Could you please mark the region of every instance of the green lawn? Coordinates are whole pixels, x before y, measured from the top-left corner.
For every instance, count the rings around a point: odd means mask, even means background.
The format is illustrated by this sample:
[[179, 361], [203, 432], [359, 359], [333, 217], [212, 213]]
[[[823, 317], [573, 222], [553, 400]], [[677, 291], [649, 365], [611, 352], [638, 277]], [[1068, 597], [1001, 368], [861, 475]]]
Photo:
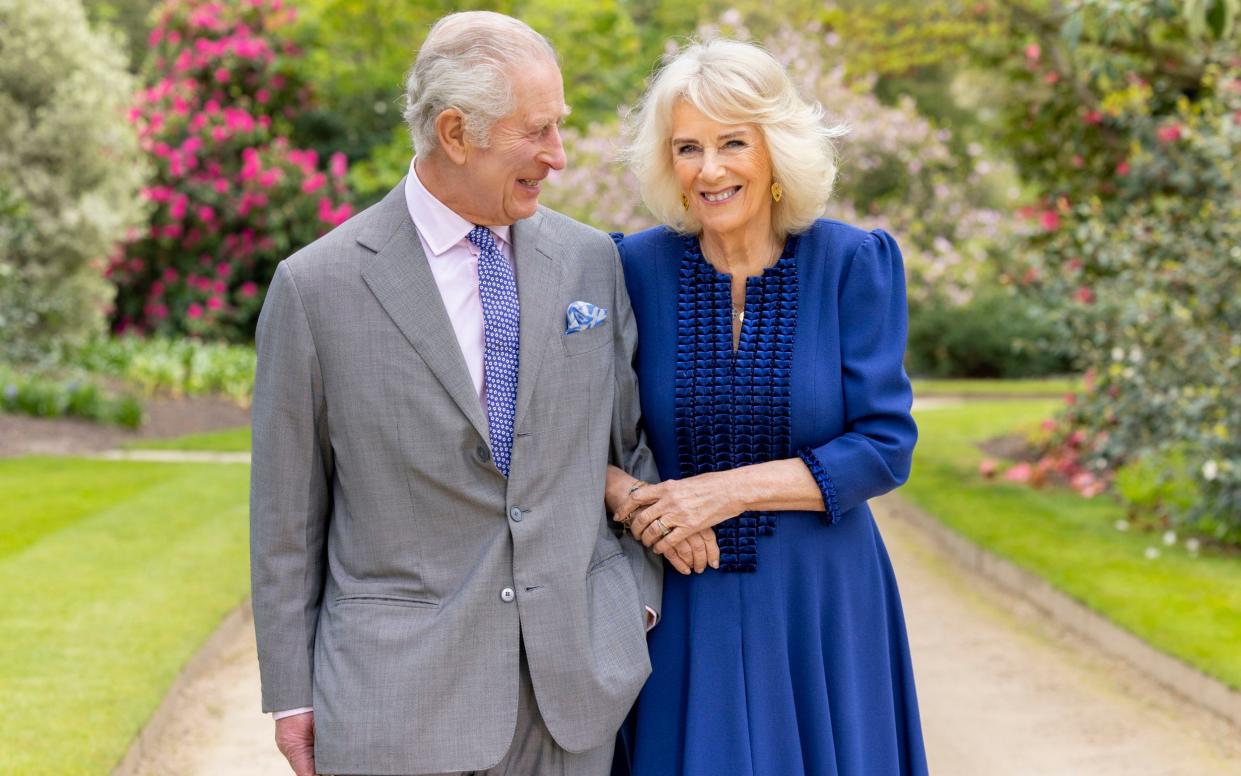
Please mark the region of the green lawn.
[[0, 698], [0, 774], [99, 774], [111, 771], [162, 698], [177, 673], [223, 618], [248, 592], [247, 465], [157, 464], [34, 457], [0, 460], [0, 590]]
[[1054, 377], [1048, 378], [1003, 380], [999, 379], [930, 379], [914, 378], [913, 383], [915, 396], [949, 395], [972, 396], [1044, 396], [1060, 398], [1080, 387], [1080, 377]]
[[[1160, 534], [1118, 531], [1113, 525], [1125, 516], [1122, 508], [1108, 496], [1087, 500], [1065, 489], [1033, 490], [1023, 486], [985, 480], [976, 472], [982, 456], [973, 443], [1049, 416], [1060, 404], [1056, 400], [1010, 401], [984, 401], [916, 413], [920, 432], [913, 477], [900, 493], [976, 543], [1044, 577], [1055, 586], [1160, 649], [1182, 659], [1237, 689], [1241, 685], [1241, 558], [1210, 555], [1190, 556], [1180, 540], [1173, 548], [1164, 545]], [[1159, 558], [1150, 561], [1143, 554], [1151, 547], [1159, 550]]]
[[172, 439], [154, 439], [138, 440], [125, 444], [128, 449], [228, 452], [249, 452], [251, 448], [251, 426], [242, 426], [220, 431], [192, 434]]

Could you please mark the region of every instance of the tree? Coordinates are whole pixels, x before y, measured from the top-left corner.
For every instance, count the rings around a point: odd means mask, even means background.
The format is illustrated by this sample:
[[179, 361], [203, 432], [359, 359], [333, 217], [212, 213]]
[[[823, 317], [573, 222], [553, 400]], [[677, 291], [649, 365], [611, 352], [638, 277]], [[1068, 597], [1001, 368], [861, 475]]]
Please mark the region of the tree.
[[25, 361], [48, 356], [60, 347], [73, 345], [102, 331], [113, 288], [103, 278], [103, 262], [115, 243], [145, 215], [137, 194], [146, 174], [134, 131], [124, 123], [124, 111], [133, 85], [122, 53], [111, 39], [90, 29], [79, 0], [0, 0], [0, 197], [0, 356]]

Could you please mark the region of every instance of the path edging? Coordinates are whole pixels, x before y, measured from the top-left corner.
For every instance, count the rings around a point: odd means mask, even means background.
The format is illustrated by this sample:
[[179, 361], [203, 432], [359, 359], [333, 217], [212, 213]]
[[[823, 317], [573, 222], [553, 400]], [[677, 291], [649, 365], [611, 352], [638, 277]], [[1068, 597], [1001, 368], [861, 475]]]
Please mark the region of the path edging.
[[1053, 586], [1043, 578], [982, 548], [899, 495], [891, 494], [880, 499], [893, 517], [907, 521], [932, 539], [957, 563], [1008, 592], [1029, 602], [1062, 627], [1091, 641], [1108, 654], [1124, 660], [1174, 693], [1241, 728], [1241, 693], [1178, 659], [1159, 650]]
[[189, 684], [206, 674], [208, 670], [218, 662], [222, 654], [236, 639], [241, 632], [252, 627], [253, 618], [250, 599], [248, 595], [245, 601], [228, 613], [202, 646], [189, 660], [173, 681], [160, 704], [132, 742], [125, 756], [112, 772], [112, 776], [135, 776], [144, 760], [145, 753], [162, 737], [172, 718], [180, 695]]

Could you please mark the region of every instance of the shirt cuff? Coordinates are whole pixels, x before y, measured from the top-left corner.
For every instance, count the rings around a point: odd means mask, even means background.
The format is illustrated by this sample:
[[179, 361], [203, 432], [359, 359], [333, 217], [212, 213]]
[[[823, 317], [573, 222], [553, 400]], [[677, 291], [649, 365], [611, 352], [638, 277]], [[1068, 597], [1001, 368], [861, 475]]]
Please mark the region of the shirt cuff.
[[659, 622], [659, 613], [650, 607], [646, 605], [645, 610], [647, 614], [646, 627], [647, 632], [653, 629]]
[[313, 711], [313, 707], [300, 707], [294, 709], [272, 712], [273, 720], [279, 720], [284, 718], [298, 715], [308, 713]]

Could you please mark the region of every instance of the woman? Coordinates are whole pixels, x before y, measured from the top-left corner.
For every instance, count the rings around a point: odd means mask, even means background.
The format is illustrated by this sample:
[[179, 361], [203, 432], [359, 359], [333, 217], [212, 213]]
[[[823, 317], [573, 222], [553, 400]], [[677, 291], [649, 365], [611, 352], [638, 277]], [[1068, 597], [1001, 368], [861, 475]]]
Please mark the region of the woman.
[[902, 367], [906, 314], [902, 259], [891, 236], [817, 218], [829, 195], [835, 170], [831, 137], [819, 107], [802, 102], [781, 65], [756, 46], [721, 40], [690, 46], [659, 72], [637, 114], [630, 156], [648, 206], [667, 226], [618, 239], [641, 342], [637, 365], [646, 430], [664, 482], [645, 486], [617, 469], [609, 470], [609, 506], [636, 536], [682, 569], [703, 567], [700, 555], [715, 531], [720, 562], [701, 574], [666, 574], [662, 615], [649, 640], [653, 672], [636, 705], [619, 755], [637, 776], [751, 776], [923, 774], [926, 767], [903, 615], [890, 562], [866, 502], [905, 481], [916, 436], [910, 386]]

